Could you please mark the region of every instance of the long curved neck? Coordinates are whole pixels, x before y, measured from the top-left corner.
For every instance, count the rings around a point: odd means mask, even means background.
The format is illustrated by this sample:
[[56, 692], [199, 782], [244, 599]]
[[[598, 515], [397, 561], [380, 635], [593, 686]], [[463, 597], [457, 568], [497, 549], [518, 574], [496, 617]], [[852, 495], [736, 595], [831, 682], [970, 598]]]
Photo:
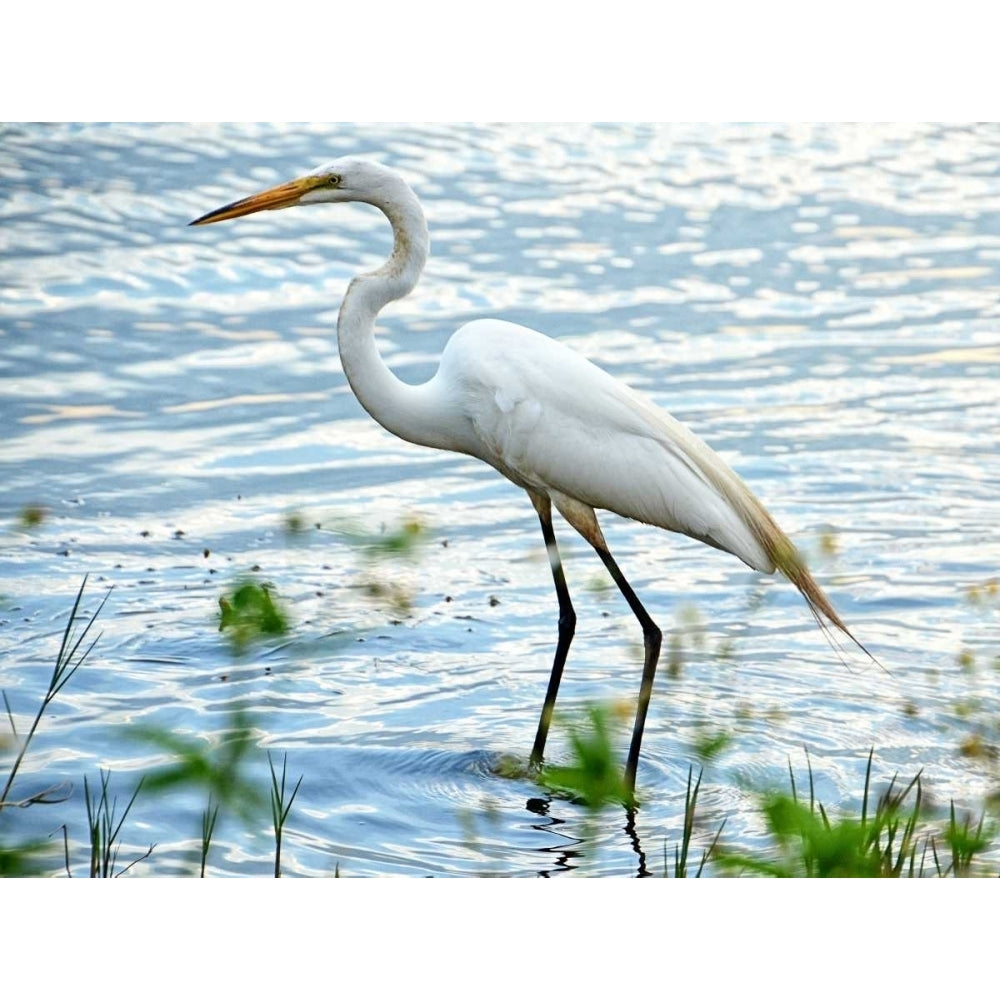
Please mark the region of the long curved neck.
[[374, 419], [393, 434], [414, 443], [443, 448], [455, 446], [442, 430], [447, 421], [432, 381], [416, 386], [402, 382], [389, 369], [380, 356], [375, 341], [374, 326], [377, 315], [386, 304], [406, 296], [417, 284], [428, 256], [429, 238], [425, 218], [417, 198], [400, 179], [398, 184], [369, 201], [385, 214], [392, 226], [394, 237], [393, 251], [388, 260], [376, 271], [358, 276], [351, 282], [340, 309], [337, 328], [340, 357], [346, 378], [361, 404]]

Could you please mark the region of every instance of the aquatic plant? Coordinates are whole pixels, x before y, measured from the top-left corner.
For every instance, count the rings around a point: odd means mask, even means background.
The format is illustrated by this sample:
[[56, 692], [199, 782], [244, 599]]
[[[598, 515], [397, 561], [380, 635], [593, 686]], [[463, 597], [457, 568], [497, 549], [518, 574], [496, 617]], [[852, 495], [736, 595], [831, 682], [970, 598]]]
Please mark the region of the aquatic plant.
[[274, 870], [275, 878], [279, 878], [281, 874], [281, 853], [283, 830], [295, 798], [304, 777], [299, 777], [289, 797], [285, 798], [286, 788], [287, 754], [283, 756], [280, 781], [279, 781], [269, 752], [268, 760], [271, 776], [271, 783], [270, 802], [275, 841], [275, 859]]
[[[65, 797], [65, 786], [55, 786], [34, 794], [27, 799], [17, 802], [8, 801], [13, 784], [24, 757], [46, 710], [90, 654], [100, 637], [96, 636], [88, 645], [84, 646], [94, 623], [101, 612], [111, 593], [110, 587], [95, 611], [81, 628], [80, 606], [89, 577], [85, 576], [79, 588], [67, 622], [46, 691], [18, 752], [9, 770], [7, 778], [0, 795], [0, 809], [15, 805], [23, 807], [33, 803], [48, 803], [60, 801]], [[18, 737], [15, 721], [6, 692], [1, 692], [14, 739]]]
[[[920, 772], [901, 787], [896, 774], [878, 798], [873, 800], [872, 773], [874, 754], [871, 750], [867, 761], [860, 816], [834, 816], [816, 799], [811, 761], [808, 766], [809, 802], [800, 800], [793, 771], [789, 763], [790, 792], [767, 792], [760, 795], [760, 805], [773, 846], [766, 852], [754, 853], [718, 846], [711, 857], [714, 864], [730, 874], [753, 874], [771, 877], [882, 877], [967, 876], [973, 874], [976, 859], [991, 843], [996, 831], [982, 816], [974, 826], [971, 816], [959, 819], [953, 802], [942, 830], [927, 813]], [[951, 860], [941, 858], [939, 839], [949, 848]]]
[[280, 636], [287, 633], [289, 626], [288, 617], [276, 596], [272, 586], [245, 579], [237, 583], [228, 594], [219, 598], [220, 615], [219, 620], [219, 631], [227, 633], [234, 653], [241, 656], [254, 641], [266, 636]]

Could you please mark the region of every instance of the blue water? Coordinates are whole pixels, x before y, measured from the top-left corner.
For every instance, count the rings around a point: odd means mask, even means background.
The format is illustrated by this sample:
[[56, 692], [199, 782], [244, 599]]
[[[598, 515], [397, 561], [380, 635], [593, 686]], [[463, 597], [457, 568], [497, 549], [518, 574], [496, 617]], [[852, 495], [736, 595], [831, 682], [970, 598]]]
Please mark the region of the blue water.
[[[267, 751], [303, 781], [289, 819], [282, 859], [285, 874], [632, 874], [660, 870], [681, 829], [686, 777], [704, 733], [728, 732], [729, 744], [705, 769], [700, 844], [726, 819], [726, 843], [756, 849], [765, 842], [754, 790], [786, 785], [789, 759], [802, 779], [808, 750], [819, 796], [833, 810], [859, 803], [867, 754], [874, 746], [877, 783], [919, 771], [933, 799], [977, 810], [997, 786], [1000, 597], [987, 586], [1000, 575], [1000, 129], [993, 126], [293, 126], [58, 126], [5, 126], [0, 133], [0, 682], [23, 734], [43, 693], [73, 599], [86, 573], [88, 614], [111, 586], [97, 647], [47, 711], [13, 792], [20, 798], [63, 780], [72, 784], [66, 802], [0, 813], [0, 836], [51, 838], [60, 858], [65, 824], [74, 874], [87, 870], [83, 780], [106, 768], [123, 803], [140, 775], [171, 763], [170, 754], [136, 735], [153, 726], [212, 748], [241, 705], [253, 724], [246, 779], [266, 790]], [[575, 347], [689, 424], [731, 462], [802, 548], [841, 614], [887, 669], [834, 655], [792, 587], [692, 541], [605, 515], [608, 542], [652, 614], [683, 649], [677, 675], [661, 669], [646, 731], [635, 836], [618, 809], [598, 816], [495, 769], [501, 755], [527, 760], [555, 642], [555, 603], [536, 519], [525, 495], [474, 460], [404, 445], [371, 422], [345, 386], [333, 334], [339, 301], [352, 274], [378, 264], [392, 245], [386, 221], [364, 205], [298, 209], [192, 230], [186, 223], [206, 211], [346, 153], [369, 154], [402, 170], [426, 206], [433, 254], [418, 291], [381, 318], [380, 350], [403, 380], [427, 379], [450, 332], [469, 319], [492, 315], [528, 324]], [[639, 688], [640, 631], [593, 554], [563, 524], [557, 525], [579, 619], [548, 759], [567, 759], [566, 719], [588, 702], [629, 702]], [[161, 794], [141, 792], [123, 829], [123, 863], [156, 846], [132, 874], [191, 872], [205, 794], [191, 786]], [[291, 616], [291, 633], [236, 658], [218, 626], [218, 598], [246, 574], [271, 583]], [[268, 816], [221, 819], [208, 862], [212, 874], [268, 874], [273, 858]], [[407, 519], [420, 523], [422, 545], [407, 559], [377, 559], [356, 537], [395, 531]], [[40, 525], [22, 522], [28, 507], [43, 508]], [[14, 750], [5, 719], [0, 753]]]

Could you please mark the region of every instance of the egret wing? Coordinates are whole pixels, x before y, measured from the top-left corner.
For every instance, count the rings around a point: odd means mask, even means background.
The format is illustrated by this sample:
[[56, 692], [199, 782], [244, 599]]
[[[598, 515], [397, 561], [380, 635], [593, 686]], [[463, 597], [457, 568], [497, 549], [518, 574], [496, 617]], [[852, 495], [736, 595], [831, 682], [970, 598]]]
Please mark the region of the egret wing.
[[742, 481], [705, 443], [675, 419], [577, 353], [530, 329], [498, 321], [479, 321], [463, 327], [451, 340], [442, 362], [442, 373], [455, 388], [478, 445], [476, 454], [522, 486], [544, 492], [557, 492], [588, 505], [694, 537], [734, 554], [756, 569], [772, 571], [775, 564], [747, 519], [761, 507]]

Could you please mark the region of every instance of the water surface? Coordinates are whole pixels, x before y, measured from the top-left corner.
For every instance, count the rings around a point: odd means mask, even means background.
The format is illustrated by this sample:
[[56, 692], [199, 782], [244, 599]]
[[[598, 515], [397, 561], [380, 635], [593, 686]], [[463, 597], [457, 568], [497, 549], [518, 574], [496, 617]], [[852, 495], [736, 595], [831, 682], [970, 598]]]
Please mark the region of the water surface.
[[[433, 126], [5, 126], [0, 144], [0, 518], [0, 679], [22, 732], [42, 695], [75, 592], [88, 573], [88, 611], [111, 586], [98, 647], [47, 713], [17, 785], [23, 795], [60, 780], [73, 783], [68, 802], [4, 815], [4, 835], [70, 836], [79, 874], [86, 855], [82, 778], [108, 768], [121, 795], [168, 757], [133, 736], [143, 725], [217, 741], [238, 704], [250, 712], [256, 749], [247, 774], [264, 788], [267, 750], [303, 777], [283, 852], [287, 874], [518, 874], [655, 872], [681, 829], [685, 780], [704, 733], [729, 732], [728, 748], [705, 769], [705, 836], [725, 817], [729, 843], [758, 847], [763, 836], [753, 790], [785, 783], [789, 758], [802, 776], [809, 751], [820, 797], [829, 807], [857, 805], [869, 748], [879, 782], [920, 770], [934, 799], [976, 809], [998, 784], [993, 759], [960, 751], [996, 745], [999, 606], [985, 586], [1000, 573], [998, 260], [1000, 256], [1000, 130], [991, 126]], [[534, 513], [523, 493], [474, 460], [405, 445], [370, 421], [344, 383], [332, 330], [350, 276], [378, 264], [392, 246], [386, 221], [364, 205], [298, 209], [192, 230], [186, 223], [208, 210], [345, 153], [367, 153], [402, 170], [422, 199], [432, 234], [432, 256], [418, 291], [381, 318], [380, 350], [401, 379], [426, 380], [449, 334], [466, 320], [492, 315], [528, 324], [575, 347], [689, 424], [731, 462], [800, 545], [843, 616], [887, 668], [835, 657], [793, 588], [693, 541], [605, 516], [610, 546], [655, 618], [683, 644], [680, 671], [658, 676], [638, 780], [642, 805], [633, 836], [614, 809], [592, 823], [578, 805], [545, 797], [531, 780], [496, 775], [500, 755], [528, 756], [555, 641], [555, 600]], [[640, 631], [587, 546], [558, 525], [580, 623], [559, 701], [564, 710], [635, 697], [641, 664]], [[136, 800], [122, 856], [158, 845], [134, 873], [188, 872], [204, 800], [196, 790]], [[218, 598], [245, 574], [272, 583], [293, 619], [289, 636], [235, 659], [217, 627]], [[265, 819], [251, 829], [223, 821], [209, 863], [216, 874], [267, 874], [272, 859]], [[418, 520], [424, 542], [412, 559], [374, 560], [355, 539]], [[550, 759], [566, 759], [565, 727], [552, 734]], [[28, 506], [44, 508], [40, 525], [22, 523]]]

